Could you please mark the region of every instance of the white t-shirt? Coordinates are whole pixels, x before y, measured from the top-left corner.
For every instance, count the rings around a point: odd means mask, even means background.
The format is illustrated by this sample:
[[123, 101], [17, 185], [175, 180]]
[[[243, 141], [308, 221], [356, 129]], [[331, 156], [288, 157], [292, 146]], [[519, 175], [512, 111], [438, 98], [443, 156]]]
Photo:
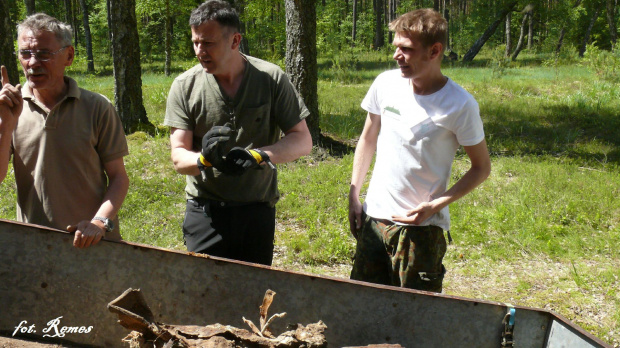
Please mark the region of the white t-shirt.
[[[381, 127], [378, 139], [375, 164], [364, 206], [365, 213], [374, 218], [391, 220], [393, 215], [404, 216], [407, 211], [442, 194], [446, 191], [455, 154], [460, 145], [473, 146], [484, 140], [484, 132], [478, 105], [473, 96], [450, 79], [442, 89], [430, 95], [414, 95], [410, 79], [403, 78], [399, 70], [391, 70], [379, 75], [370, 88], [361, 105], [366, 111], [381, 116]], [[446, 207], [421, 224], [434, 225], [449, 231], [450, 226], [449, 209]]]

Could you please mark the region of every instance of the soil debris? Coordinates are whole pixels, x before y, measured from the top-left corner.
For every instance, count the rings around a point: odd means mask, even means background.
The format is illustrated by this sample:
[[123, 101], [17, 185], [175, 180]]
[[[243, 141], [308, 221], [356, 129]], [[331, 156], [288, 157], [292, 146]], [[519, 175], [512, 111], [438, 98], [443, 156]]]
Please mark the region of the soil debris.
[[108, 309], [119, 316], [119, 324], [132, 331], [123, 341], [131, 348], [156, 347], [192, 347], [225, 348], [248, 347], [291, 348], [326, 348], [327, 344], [324, 333], [327, 327], [322, 321], [304, 326], [300, 324], [289, 326], [287, 331], [274, 338], [268, 329], [269, 324], [276, 318], [283, 317], [286, 313], [275, 314], [268, 320], [268, 309], [276, 293], [271, 290], [267, 290], [263, 304], [260, 308], [260, 330], [249, 320], [244, 319], [250, 326], [254, 332], [226, 325], [216, 324], [206, 326], [186, 325], [169, 325], [156, 322], [153, 314], [146, 302], [140, 290], [129, 288], [120, 296], [108, 304]]

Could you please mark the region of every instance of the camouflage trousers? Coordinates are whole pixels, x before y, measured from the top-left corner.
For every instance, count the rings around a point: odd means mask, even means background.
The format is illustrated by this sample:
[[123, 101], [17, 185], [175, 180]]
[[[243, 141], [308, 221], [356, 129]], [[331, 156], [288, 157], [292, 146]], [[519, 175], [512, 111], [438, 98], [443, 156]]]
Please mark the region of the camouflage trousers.
[[351, 279], [381, 284], [434, 292], [441, 292], [443, 278], [446, 271], [442, 263], [447, 247], [443, 229], [436, 226], [408, 226], [396, 225], [389, 221], [375, 219], [364, 215], [364, 224], [358, 233], [356, 253], [353, 268], [351, 274]]

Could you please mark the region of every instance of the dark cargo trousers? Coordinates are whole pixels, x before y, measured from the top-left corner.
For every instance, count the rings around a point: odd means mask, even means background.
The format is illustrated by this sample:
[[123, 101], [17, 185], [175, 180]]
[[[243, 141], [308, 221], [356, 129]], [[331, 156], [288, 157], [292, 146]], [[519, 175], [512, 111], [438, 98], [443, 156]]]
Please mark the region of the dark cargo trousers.
[[351, 279], [381, 284], [434, 292], [441, 292], [445, 269], [442, 263], [447, 247], [443, 229], [436, 226], [408, 226], [396, 225], [389, 221], [374, 219], [364, 214], [364, 222], [358, 236], [354, 263], [351, 275]]
[[183, 236], [188, 251], [267, 265], [271, 265], [273, 258], [275, 227], [275, 208], [267, 203], [250, 203], [246, 204], [221, 202], [202, 199], [191, 199], [187, 201], [185, 217], [183, 224]]

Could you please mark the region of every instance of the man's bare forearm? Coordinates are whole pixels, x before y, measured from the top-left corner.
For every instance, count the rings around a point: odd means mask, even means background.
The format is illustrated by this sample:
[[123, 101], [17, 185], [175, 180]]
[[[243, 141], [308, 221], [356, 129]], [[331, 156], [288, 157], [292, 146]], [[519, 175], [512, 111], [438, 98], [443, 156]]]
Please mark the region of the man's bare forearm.
[[265, 146], [260, 149], [264, 151], [269, 155], [270, 159], [274, 164], [290, 162], [310, 153], [312, 149], [312, 139], [306, 124], [305, 120], [303, 120], [286, 133], [286, 135], [273, 145]]

